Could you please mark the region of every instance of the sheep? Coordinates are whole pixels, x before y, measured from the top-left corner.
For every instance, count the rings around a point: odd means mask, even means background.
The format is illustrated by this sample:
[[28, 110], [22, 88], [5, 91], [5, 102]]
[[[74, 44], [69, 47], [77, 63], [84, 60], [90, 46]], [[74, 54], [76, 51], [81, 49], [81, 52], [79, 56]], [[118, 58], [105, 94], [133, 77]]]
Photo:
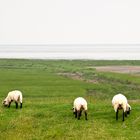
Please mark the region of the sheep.
[[118, 111], [121, 109], [123, 109], [123, 122], [124, 120], [124, 114], [126, 118], [128, 113], [129, 114], [130, 114], [131, 108], [131, 107], [128, 103], [127, 99], [124, 95], [120, 94], [118, 94], [114, 96], [112, 100], [112, 104], [116, 113], [116, 120], [118, 120]]
[[81, 114], [84, 109], [85, 115], [85, 120], [87, 120], [87, 102], [84, 98], [80, 97], [79, 97], [75, 99], [73, 103], [73, 114], [75, 114], [75, 118], [79, 118], [77, 119], [80, 120]]
[[15, 90], [10, 92], [9, 92], [6, 98], [4, 99], [3, 104], [5, 106], [11, 107], [10, 106], [11, 102], [14, 101], [15, 101], [16, 105], [16, 108], [18, 108], [18, 102], [20, 102], [20, 108], [22, 108], [22, 95], [21, 91], [17, 90]]

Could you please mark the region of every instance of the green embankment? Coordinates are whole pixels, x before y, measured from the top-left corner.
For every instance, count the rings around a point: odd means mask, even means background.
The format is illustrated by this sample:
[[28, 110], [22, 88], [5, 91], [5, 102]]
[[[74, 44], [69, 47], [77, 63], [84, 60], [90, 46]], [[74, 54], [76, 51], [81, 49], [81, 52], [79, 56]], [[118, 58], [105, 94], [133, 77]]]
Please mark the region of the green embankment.
[[[4, 108], [1, 104], [0, 111], [0, 140], [14, 140], [18, 139], [25, 140], [29, 139], [30, 140], [51, 139], [70, 140], [138, 140], [140, 135], [140, 76], [106, 72], [97, 72], [94, 66], [126, 65], [140, 65], [140, 61], [107, 61], [69, 60], [30, 60], [20, 60], [0, 59], [0, 102], [4, 99], [9, 91], [16, 89], [21, 90], [23, 93], [24, 100], [22, 109], [15, 109], [15, 105], [13, 102], [10, 108]], [[119, 120], [115, 121], [115, 113], [111, 104], [112, 97], [119, 92], [120, 92], [126, 95], [132, 107], [131, 115], [122, 122], [122, 112], [119, 113]], [[79, 96], [83, 96], [88, 102], [88, 121], [84, 120], [84, 113], [79, 121], [73, 117], [72, 110], [72, 104], [74, 99]], [[74, 78], [78, 76], [78, 78]]]

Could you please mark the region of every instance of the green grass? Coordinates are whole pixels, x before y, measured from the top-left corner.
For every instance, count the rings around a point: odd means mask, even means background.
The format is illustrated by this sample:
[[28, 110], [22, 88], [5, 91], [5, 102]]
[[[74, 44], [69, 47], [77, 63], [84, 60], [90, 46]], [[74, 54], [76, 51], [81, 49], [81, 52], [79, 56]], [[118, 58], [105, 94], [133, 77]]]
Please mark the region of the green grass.
[[[22, 90], [24, 99], [22, 109], [15, 109], [15, 105], [13, 102], [9, 108], [0, 107], [0, 140], [7, 140], [46, 140], [52, 139], [59, 140], [138, 140], [140, 135], [140, 97], [140, 77], [134, 75], [104, 72], [98, 72], [93, 68], [88, 67], [115, 65], [140, 65], [140, 61], [106, 61], [70, 60], [69, 61], [63, 60], [56, 61], [52, 60], [20, 60], [0, 59], [0, 102], [4, 99], [9, 91], [16, 89]], [[111, 99], [116, 93], [121, 92], [127, 96], [132, 107], [131, 115], [122, 122], [122, 112], [119, 113], [119, 120], [115, 121], [115, 113], [111, 104]], [[72, 104], [74, 99], [79, 96], [83, 96], [88, 102], [88, 121], [85, 121], [83, 114], [80, 121], [76, 120], [72, 113]], [[82, 79], [82, 80], [74, 79], [69, 76], [58, 75], [61, 73], [67, 73], [80, 74]], [[94, 80], [97, 82], [90, 82], [90, 80]]]

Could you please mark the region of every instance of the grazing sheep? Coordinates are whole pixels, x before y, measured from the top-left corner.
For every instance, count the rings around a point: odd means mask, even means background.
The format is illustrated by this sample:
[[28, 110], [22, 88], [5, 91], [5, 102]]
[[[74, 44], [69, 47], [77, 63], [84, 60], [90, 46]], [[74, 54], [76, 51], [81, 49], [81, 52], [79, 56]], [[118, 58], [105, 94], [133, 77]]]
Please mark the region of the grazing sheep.
[[124, 95], [120, 94], [118, 94], [114, 96], [112, 100], [112, 104], [116, 113], [116, 120], [118, 120], [118, 111], [121, 109], [123, 109], [123, 122], [124, 120], [124, 114], [126, 118], [128, 113], [129, 114], [130, 114], [131, 106], [128, 104], [127, 99]]
[[87, 121], [87, 103], [85, 99], [81, 97], [79, 97], [75, 99], [73, 105], [73, 113], [75, 114], [75, 118], [78, 118], [78, 121], [80, 119], [82, 112], [83, 109], [85, 113], [85, 118]]
[[18, 102], [20, 102], [20, 108], [22, 108], [22, 95], [21, 91], [15, 90], [10, 92], [9, 92], [7, 96], [3, 102], [3, 105], [6, 106], [10, 107], [11, 102], [14, 101], [15, 101], [16, 105], [16, 108], [18, 108]]

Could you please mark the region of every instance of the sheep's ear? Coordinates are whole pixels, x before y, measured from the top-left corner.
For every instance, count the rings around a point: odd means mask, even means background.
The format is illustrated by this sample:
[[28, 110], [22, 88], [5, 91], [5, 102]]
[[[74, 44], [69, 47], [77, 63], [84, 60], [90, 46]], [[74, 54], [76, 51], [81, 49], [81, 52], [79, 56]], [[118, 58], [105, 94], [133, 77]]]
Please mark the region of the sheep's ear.
[[131, 109], [131, 107], [128, 103], [128, 107], [130, 111]]

